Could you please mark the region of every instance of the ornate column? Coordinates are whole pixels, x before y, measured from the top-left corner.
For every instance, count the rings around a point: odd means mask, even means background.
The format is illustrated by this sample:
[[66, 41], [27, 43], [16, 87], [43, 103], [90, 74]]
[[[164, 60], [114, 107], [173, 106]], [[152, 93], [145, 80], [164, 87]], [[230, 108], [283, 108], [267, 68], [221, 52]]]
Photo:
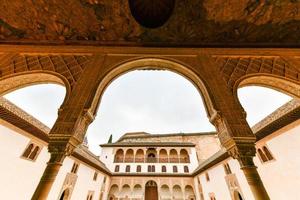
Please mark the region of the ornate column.
[[256, 137], [253, 133], [246, 120], [246, 114], [238, 101], [233, 94], [234, 92], [227, 85], [224, 78], [220, 73], [218, 67], [211, 56], [202, 54], [203, 55], [199, 55], [199, 60], [202, 72], [204, 71], [206, 78], [206, 83], [213, 99], [214, 105], [213, 112], [209, 114], [211, 123], [214, 124], [217, 130], [220, 141], [223, 146], [234, 159], [237, 159], [246, 178], [253, 195], [256, 200], [268, 200], [270, 199], [267, 193], [254, 164], [253, 159], [256, 153], [255, 145]]
[[74, 148], [68, 145], [64, 146], [61, 147], [65, 149], [60, 149], [56, 147], [52, 148], [53, 147], [49, 147], [49, 152], [50, 150], [51, 155], [50, 159], [42, 176], [39, 184], [34, 194], [33, 195], [32, 200], [42, 200], [47, 199], [48, 195], [49, 192], [62, 164], [66, 156], [70, 155], [70, 154]]
[[66, 156], [69, 156], [77, 146], [83, 142], [86, 131], [89, 125], [94, 119], [94, 115], [90, 108], [95, 101], [99, 80], [102, 74], [101, 67], [105, 56], [94, 56], [94, 60], [85, 69], [79, 79], [74, 86], [69, 97], [63, 107], [59, 110], [58, 117], [54, 125], [49, 134], [49, 142], [48, 149], [51, 155], [50, 159], [38, 185], [33, 195], [32, 200], [46, 200], [60, 168], [61, 167]]
[[229, 151], [229, 153], [233, 158], [237, 159], [245, 176], [251, 190], [256, 200], [268, 200], [270, 199], [265, 188], [261, 179], [258, 173], [257, 168], [254, 163], [253, 160], [254, 155], [255, 157], [256, 150], [254, 146], [255, 145], [251, 145], [247, 145], [239, 146], [237, 145]]

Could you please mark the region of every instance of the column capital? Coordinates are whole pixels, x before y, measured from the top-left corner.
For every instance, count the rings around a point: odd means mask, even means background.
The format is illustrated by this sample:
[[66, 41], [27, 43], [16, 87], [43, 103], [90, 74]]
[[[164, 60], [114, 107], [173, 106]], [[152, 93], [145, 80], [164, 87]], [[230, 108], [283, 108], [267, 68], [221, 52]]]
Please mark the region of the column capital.
[[71, 155], [74, 150], [76, 147], [76, 146], [68, 142], [63, 140], [59, 141], [52, 141], [54, 140], [50, 141], [48, 148], [48, 152], [49, 151], [51, 155], [50, 159], [48, 163], [53, 163], [62, 164], [63, 161], [65, 157]]
[[241, 168], [241, 169], [246, 168], [256, 168], [253, 161], [253, 157], [255, 157], [256, 151], [256, 149], [254, 143], [250, 142], [248, 143], [238, 143], [234, 146], [229, 149], [228, 150], [229, 155], [235, 159], [237, 159], [240, 164]]

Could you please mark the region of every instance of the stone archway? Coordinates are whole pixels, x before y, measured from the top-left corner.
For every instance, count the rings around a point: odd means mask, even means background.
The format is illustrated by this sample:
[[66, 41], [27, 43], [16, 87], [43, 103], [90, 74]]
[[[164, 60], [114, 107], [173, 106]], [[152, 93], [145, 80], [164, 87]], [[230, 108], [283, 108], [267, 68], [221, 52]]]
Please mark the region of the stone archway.
[[155, 181], [148, 181], [145, 186], [145, 200], [158, 200], [158, 190], [157, 185]]
[[66, 94], [64, 100], [62, 104], [63, 106], [64, 102], [68, 99], [71, 89], [69, 83], [66, 78], [57, 73], [51, 72], [24, 72], [26, 73], [21, 73], [14, 75], [16, 74], [6, 77], [0, 78], [0, 96], [2, 96], [6, 94], [22, 88], [34, 85], [45, 84], [50, 83], [64, 86], [66, 89]]
[[285, 78], [279, 77], [272, 75], [252, 75], [250, 76], [245, 76], [239, 79], [235, 84], [234, 88], [234, 92], [235, 98], [239, 98], [237, 96], [237, 92], [238, 88], [249, 86], [260, 86], [270, 88], [290, 96], [294, 98], [296, 98], [300, 99], [300, 85], [294, 81]]
[[113, 67], [114, 68], [110, 71], [100, 80], [98, 88], [95, 95], [95, 98], [92, 103], [91, 108], [91, 112], [95, 115], [97, 112], [103, 94], [106, 89], [110, 84], [112, 82], [120, 76], [131, 71], [140, 69], [145, 70], [167, 70], [178, 74], [182, 76], [191, 82], [196, 88], [199, 92], [203, 100], [206, 111], [209, 118], [215, 114], [217, 109], [215, 105], [215, 102], [211, 94], [210, 94], [207, 86], [200, 75], [196, 73], [187, 66], [176, 61], [166, 59], [158, 58], [154, 58], [142, 58], [131, 60], [124, 61], [124, 62]]

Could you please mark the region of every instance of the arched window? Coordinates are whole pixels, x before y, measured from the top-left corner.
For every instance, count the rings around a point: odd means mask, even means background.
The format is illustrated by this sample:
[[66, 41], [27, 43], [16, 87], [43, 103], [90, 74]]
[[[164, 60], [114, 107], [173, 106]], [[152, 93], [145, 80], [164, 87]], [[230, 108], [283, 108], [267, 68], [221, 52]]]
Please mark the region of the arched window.
[[166, 172], [167, 170], [166, 171], [166, 166], [163, 165], [162, 168], [162, 172]]
[[79, 164], [75, 162], [74, 162], [72, 167], [71, 172], [72, 173], [76, 174], [78, 169]]
[[257, 151], [260, 158], [262, 162], [267, 162], [268, 160], [266, 156], [261, 149], [258, 149]]
[[209, 182], [210, 180], [210, 178], [208, 172], [205, 173], [206, 181]]
[[96, 181], [98, 176], [98, 173], [96, 172], [94, 172], [93, 180]]
[[129, 163], [135, 162], [134, 161], [134, 151], [131, 149], [129, 149], [126, 151], [125, 158], [124, 162]]
[[40, 149], [40, 147], [32, 142], [30, 142], [28, 146], [26, 148], [22, 155], [22, 157], [33, 161], [36, 160], [38, 154]]
[[115, 162], [116, 163], [120, 163], [124, 162], [124, 151], [122, 149], [118, 149], [115, 155], [114, 163]]
[[169, 158], [169, 162], [172, 163], [178, 163], [179, 161], [179, 159], [177, 151], [174, 149], [173, 148], [170, 152]]
[[231, 170], [231, 169], [228, 163], [224, 163], [226, 164], [223, 164], [224, 170], [226, 175], [228, 175], [232, 173]]
[[146, 152], [147, 158], [147, 162], [150, 163], [156, 163], [157, 161], [157, 155], [156, 157], [157, 153], [155, 148], [149, 148], [149, 150], [148, 148]]
[[184, 171], [185, 173], [189, 173], [189, 169], [188, 166], [184, 166]]
[[37, 145], [32, 152], [29, 157], [29, 159], [34, 160], [35, 160], [39, 150], [39, 148]]
[[141, 172], [141, 165], [138, 165], [136, 170], [137, 172]]
[[135, 162], [138, 163], [143, 163], [145, 159], [144, 152], [142, 149], [138, 149], [135, 156]]
[[151, 167], [151, 171], [154, 172], [155, 172], [155, 166], [153, 164]]
[[130, 172], [130, 165], [127, 165], [126, 168], [125, 172], [126, 170], [126, 172]]
[[168, 155], [166, 150], [165, 149], [161, 149], [159, 152], [159, 162], [162, 163], [168, 163]]
[[178, 170], [177, 166], [173, 166], [173, 172], [176, 173], [178, 172]]
[[28, 145], [24, 152], [22, 156], [26, 158], [28, 158], [34, 146], [32, 143], [29, 145]]
[[190, 161], [189, 156], [187, 150], [183, 149], [180, 151], [180, 163], [189, 163]]
[[119, 172], [120, 167], [121, 166], [117, 165], [115, 167], [115, 172]]
[[274, 159], [274, 158], [267, 147], [265, 146], [263, 146], [263, 150], [266, 156], [269, 161]]
[[148, 172], [155, 172], [155, 166], [153, 165], [149, 165], [148, 168]]

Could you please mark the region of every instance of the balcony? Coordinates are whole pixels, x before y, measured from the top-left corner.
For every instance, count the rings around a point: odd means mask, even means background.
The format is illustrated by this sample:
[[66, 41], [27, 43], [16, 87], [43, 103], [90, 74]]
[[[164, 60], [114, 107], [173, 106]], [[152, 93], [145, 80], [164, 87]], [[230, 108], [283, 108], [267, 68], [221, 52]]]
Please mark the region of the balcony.
[[168, 163], [169, 161], [168, 157], [160, 157], [159, 160], [160, 163]]
[[190, 159], [187, 157], [181, 157], [180, 159], [180, 163], [190, 163]]
[[134, 157], [125, 157], [124, 162], [127, 163], [133, 163], [134, 161]]
[[114, 162], [117, 163], [123, 163], [124, 159], [123, 157], [115, 157]]
[[136, 157], [135, 159], [135, 163], [144, 163], [145, 162], [145, 158], [143, 157]]
[[170, 157], [169, 159], [169, 163], [179, 163], [179, 158], [177, 157]]
[[147, 157], [146, 160], [147, 163], [157, 163], [158, 159], [154, 157]]

